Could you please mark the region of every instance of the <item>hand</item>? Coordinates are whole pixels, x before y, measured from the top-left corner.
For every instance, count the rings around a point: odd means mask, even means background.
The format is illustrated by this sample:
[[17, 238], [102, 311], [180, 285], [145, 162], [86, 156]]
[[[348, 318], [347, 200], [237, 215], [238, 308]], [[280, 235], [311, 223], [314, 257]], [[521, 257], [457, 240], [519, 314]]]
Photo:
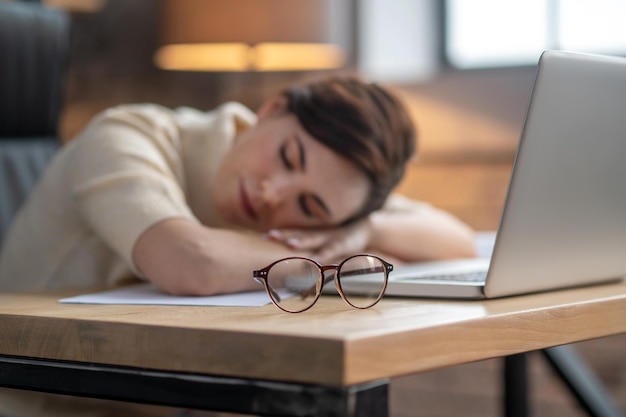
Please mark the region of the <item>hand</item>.
[[323, 264], [336, 262], [341, 260], [347, 256], [365, 251], [369, 245], [371, 232], [368, 219], [364, 219], [348, 225], [329, 229], [312, 230], [300, 229], [292, 229], [272, 230], [268, 232], [267, 236], [271, 240], [282, 243], [288, 247], [295, 250], [312, 252], [314, 258], [319, 262]]

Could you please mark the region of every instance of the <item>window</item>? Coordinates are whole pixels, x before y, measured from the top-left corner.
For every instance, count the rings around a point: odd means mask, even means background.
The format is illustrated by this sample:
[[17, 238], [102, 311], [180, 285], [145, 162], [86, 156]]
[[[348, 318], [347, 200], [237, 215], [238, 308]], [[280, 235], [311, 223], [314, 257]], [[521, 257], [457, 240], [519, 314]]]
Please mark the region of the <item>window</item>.
[[523, 0], [519, 1], [483, 0], [447, 0], [445, 11], [445, 53], [449, 63], [458, 68], [473, 68], [535, 64], [544, 49], [561, 49], [583, 52], [602, 53], [618, 55], [626, 53], [626, 27], [623, 23], [626, 16], [626, 3], [622, 0]]

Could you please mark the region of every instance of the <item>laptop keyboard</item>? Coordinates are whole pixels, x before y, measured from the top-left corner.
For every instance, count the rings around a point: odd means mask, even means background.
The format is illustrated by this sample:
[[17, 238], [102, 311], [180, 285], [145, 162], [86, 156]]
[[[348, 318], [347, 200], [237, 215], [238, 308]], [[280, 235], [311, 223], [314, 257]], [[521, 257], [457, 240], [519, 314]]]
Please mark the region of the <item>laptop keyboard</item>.
[[486, 270], [479, 270], [481, 271], [462, 272], [450, 274], [446, 274], [426, 276], [420, 278], [420, 280], [456, 282], [465, 282], [476, 283], [485, 282], [486, 278], [487, 272]]

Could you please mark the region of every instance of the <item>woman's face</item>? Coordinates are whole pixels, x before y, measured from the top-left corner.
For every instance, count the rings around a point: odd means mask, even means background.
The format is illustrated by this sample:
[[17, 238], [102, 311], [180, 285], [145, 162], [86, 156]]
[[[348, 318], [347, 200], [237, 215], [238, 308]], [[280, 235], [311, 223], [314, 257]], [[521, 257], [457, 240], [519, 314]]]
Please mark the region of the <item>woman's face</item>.
[[258, 123], [238, 136], [235, 145], [224, 158], [219, 168], [214, 190], [216, 204], [221, 216], [231, 224], [259, 231], [266, 231], [270, 229], [320, 227], [338, 224], [355, 214], [365, 203], [369, 189], [369, 183], [365, 175], [353, 164], [313, 138], [302, 128], [294, 115], [284, 112], [284, 101], [271, 107], [260, 110]]

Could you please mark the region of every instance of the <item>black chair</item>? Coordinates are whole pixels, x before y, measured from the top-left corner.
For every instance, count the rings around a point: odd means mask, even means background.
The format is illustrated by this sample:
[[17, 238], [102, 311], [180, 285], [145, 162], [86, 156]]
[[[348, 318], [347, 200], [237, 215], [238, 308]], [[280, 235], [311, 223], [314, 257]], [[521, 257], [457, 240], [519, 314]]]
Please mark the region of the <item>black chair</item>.
[[0, 244], [15, 213], [29, 193], [52, 156], [60, 147], [57, 132], [62, 100], [64, 76], [66, 72], [69, 54], [71, 21], [65, 12], [45, 7], [37, 2], [0, 2]]

